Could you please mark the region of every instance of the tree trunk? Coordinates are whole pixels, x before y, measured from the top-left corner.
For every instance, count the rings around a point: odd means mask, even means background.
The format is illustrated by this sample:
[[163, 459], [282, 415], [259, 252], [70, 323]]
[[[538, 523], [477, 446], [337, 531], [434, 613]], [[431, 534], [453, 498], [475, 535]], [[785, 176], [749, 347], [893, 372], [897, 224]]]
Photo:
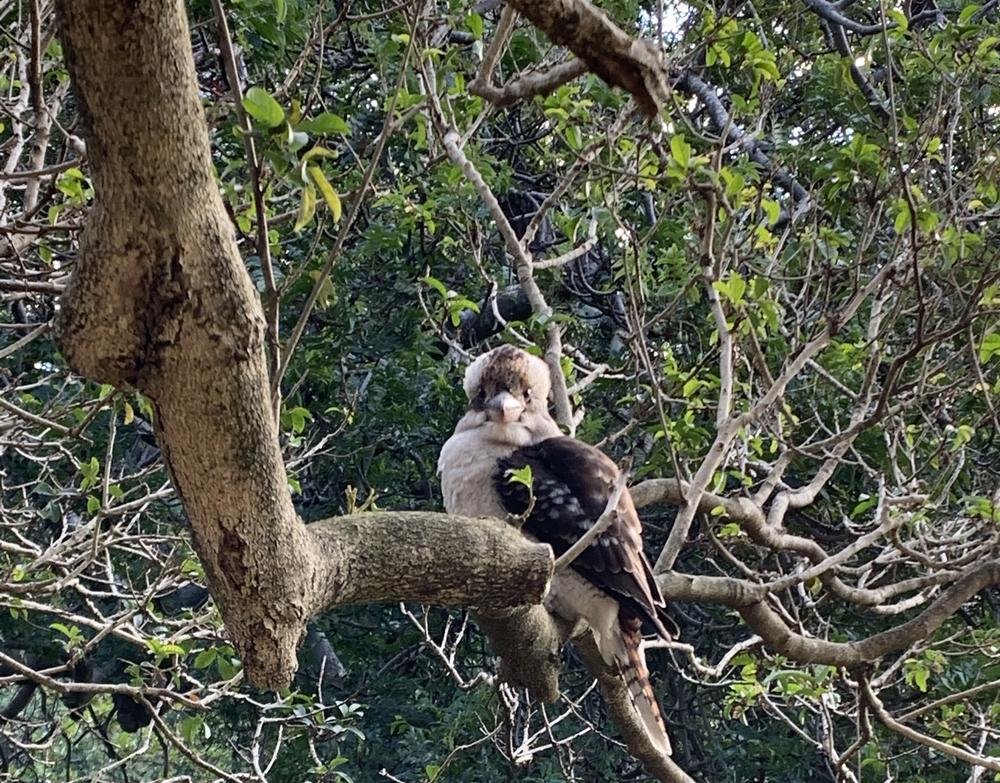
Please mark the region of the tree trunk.
[[293, 509], [269, 401], [261, 307], [241, 258], [216, 183], [182, 2], [61, 0], [57, 3], [63, 44], [85, 126], [95, 198], [70, 285], [62, 298], [57, 327], [62, 350], [73, 369], [94, 380], [139, 390], [154, 403], [157, 435], [175, 488], [187, 514], [211, 592], [252, 681], [272, 689], [287, 684], [295, 671], [295, 651], [309, 616], [337, 603], [398, 600], [502, 608], [539, 602], [551, 578], [552, 554], [501, 523], [425, 514], [376, 514], [304, 526]]

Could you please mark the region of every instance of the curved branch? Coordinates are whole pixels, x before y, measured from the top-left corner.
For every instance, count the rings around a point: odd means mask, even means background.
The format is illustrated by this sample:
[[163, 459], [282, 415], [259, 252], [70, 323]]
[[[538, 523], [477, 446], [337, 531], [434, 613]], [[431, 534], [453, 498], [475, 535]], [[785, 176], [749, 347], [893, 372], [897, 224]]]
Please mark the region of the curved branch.
[[824, 20], [832, 24], [862, 35], [872, 35], [880, 33], [886, 30], [894, 29], [897, 25], [894, 23], [870, 25], [864, 25], [853, 20], [841, 13], [837, 7], [825, 0], [803, 0], [805, 5]]
[[763, 169], [774, 182], [788, 192], [795, 202], [801, 202], [803, 209], [808, 203], [809, 192], [787, 171], [775, 165], [771, 159], [764, 151], [760, 143], [731, 119], [715, 89], [691, 71], [683, 71], [676, 80], [675, 87], [685, 93], [697, 97], [705, 107], [716, 133], [725, 134], [724, 139], [727, 144], [739, 144], [746, 152], [749, 159]]
[[961, 578], [945, 591], [926, 609], [916, 617], [893, 628], [858, 641], [842, 643], [810, 638], [791, 631], [778, 614], [762, 601], [739, 609], [744, 621], [758, 634], [770, 648], [800, 663], [817, 663], [853, 668], [872, 662], [891, 652], [902, 650], [916, 642], [929, 637], [969, 599], [986, 588], [1000, 584], [1000, 560], [992, 560], [969, 568]]
[[709, 603], [736, 608], [746, 623], [770, 649], [800, 663], [814, 663], [856, 668], [929, 637], [967, 601], [983, 590], [1000, 584], [1000, 558], [973, 565], [918, 616], [888, 630], [854, 642], [834, 642], [806, 636], [791, 630], [778, 613], [767, 604], [767, 587], [734, 577], [717, 577], [666, 572], [657, 575], [657, 583], [666, 600]]
[[694, 783], [693, 779], [668, 756], [663, 754], [653, 745], [629, 695], [627, 685], [616, 669], [608, 666], [604, 661], [591, 634], [586, 634], [574, 642], [588, 670], [597, 680], [611, 719], [622, 735], [631, 754], [642, 762], [648, 772], [660, 783]]

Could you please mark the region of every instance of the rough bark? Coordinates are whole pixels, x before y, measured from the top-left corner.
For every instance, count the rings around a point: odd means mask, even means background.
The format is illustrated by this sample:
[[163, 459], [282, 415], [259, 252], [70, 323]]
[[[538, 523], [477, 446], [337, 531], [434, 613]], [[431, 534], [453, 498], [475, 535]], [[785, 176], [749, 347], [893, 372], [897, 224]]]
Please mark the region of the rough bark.
[[644, 112], [651, 117], [655, 116], [669, 95], [666, 64], [663, 55], [652, 42], [633, 38], [616, 25], [596, 6], [588, 0], [510, 0], [512, 6], [544, 32], [555, 43], [569, 48], [595, 73], [611, 85], [620, 87], [631, 93]]
[[478, 626], [490, 638], [492, 650], [501, 660], [499, 674], [501, 679], [517, 687], [525, 687], [537, 698], [545, 702], [555, 702], [560, 694], [558, 679], [561, 663], [561, 650], [567, 634], [561, 632], [556, 618], [539, 605], [503, 610], [494, 609], [476, 612], [474, 618]]
[[95, 380], [140, 390], [155, 407], [157, 436], [176, 490], [184, 506], [211, 591], [251, 679], [263, 688], [287, 685], [296, 667], [295, 650], [311, 614], [340, 603], [383, 600], [508, 607], [539, 602], [551, 577], [552, 553], [501, 524], [428, 514], [382, 514], [327, 521], [306, 528], [293, 510], [270, 405], [264, 349], [264, 322], [258, 298], [241, 259], [215, 181], [183, 4], [146, 1], [124, 4], [108, 0], [58, 1], [62, 43], [85, 125], [95, 199], [70, 283], [63, 297], [57, 326], [62, 351], [75, 371]]

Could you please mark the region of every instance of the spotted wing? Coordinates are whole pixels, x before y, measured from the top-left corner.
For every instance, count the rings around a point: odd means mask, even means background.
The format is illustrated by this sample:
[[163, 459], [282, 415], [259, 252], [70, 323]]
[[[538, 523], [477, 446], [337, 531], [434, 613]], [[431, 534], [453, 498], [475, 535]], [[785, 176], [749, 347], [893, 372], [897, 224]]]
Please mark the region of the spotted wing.
[[[602, 515], [613, 493], [619, 472], [613, 461], [596, 448], [569, 437], [556, 437], [517, 450], [511, 456], [500, 461], [494, 479], [495, 487], [508, 514], [523, 515], [529, 507], [530, 497], [534, 495], [534, 504], [524, 523], [524, 530], [540, 541], [549, 543], [557, 557], [570, 548]], [[634, 615], [649, 622], [665, 638], [669, 637], [658, 617], [658, 612], [665, 604], [654, 579], [651, 567], [642, 550], [642, 526], [627, 488], [618, 501], [611, 524], [573, 563], [572, 567], [592, 583], [615, 598]], [[531, 466], [532, 489], [519, 482], [510, 480], [510, 470]]]

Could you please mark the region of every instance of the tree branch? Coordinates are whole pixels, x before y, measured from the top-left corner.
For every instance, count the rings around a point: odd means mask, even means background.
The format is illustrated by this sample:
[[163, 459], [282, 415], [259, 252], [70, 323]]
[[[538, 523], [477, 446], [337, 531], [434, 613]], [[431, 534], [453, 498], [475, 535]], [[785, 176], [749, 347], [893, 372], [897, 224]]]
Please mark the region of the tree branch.
[[540, 602], [552, 572], [552, 553], [502, 524], [430, 514], [383, 514], [327, 520], [306, 528], [293, 509], [271, 408], [261, 306], [239, 254], [215, 180], [182, 2], [166, 8], [150, 0], [125, 7], [109, 0], [58, 3], [66, 57], [86, 123], [96, 197], [71, 281], [61, 301], [56, 334], [73, 369], [95, 380], [138, 389], [154, 402], [156, 432], [175, 490], [184, 507], [209, 586], [249, 676], [258, 686], [276, 688], [288, 684], [296, 667], [295, 651], [310, 616], [329, 607], [353, 602], [410, 600], [501, 609]]

